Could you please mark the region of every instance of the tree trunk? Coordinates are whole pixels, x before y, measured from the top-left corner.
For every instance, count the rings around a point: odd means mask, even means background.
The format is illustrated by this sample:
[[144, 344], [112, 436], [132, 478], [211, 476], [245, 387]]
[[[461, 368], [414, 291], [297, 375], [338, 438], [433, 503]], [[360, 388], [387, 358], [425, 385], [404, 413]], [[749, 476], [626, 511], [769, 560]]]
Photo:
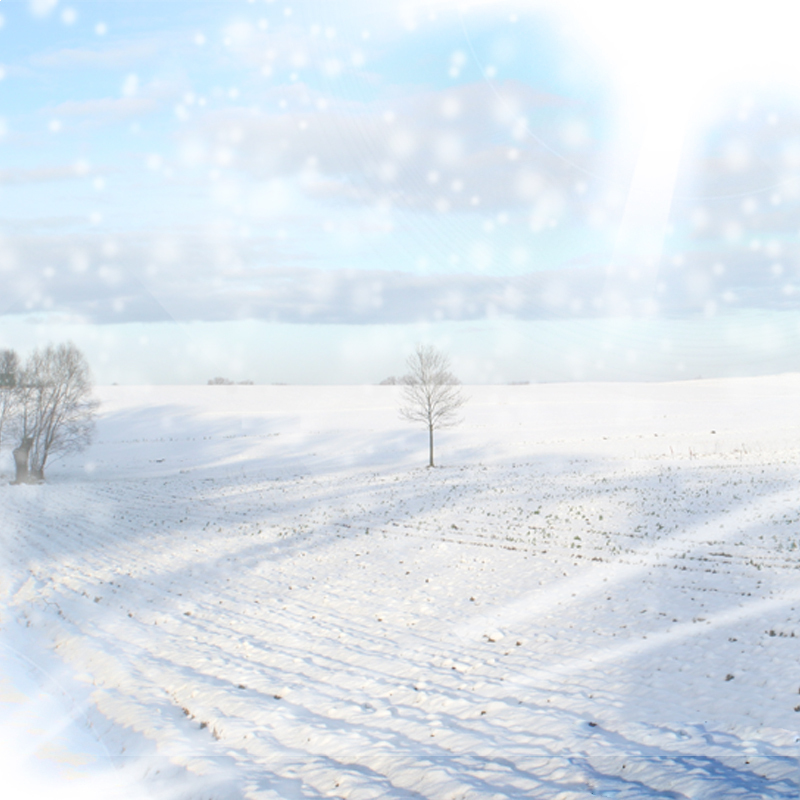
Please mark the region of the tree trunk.
[[434, 467], [434, 430], [432, 424], [429, 427], [429, 467], [432, 468]]
[[44, 472], [46, 457], [46, 452], [44, 456], [35, 449], [31, 451], [33, 454], [29, 462], [29, 466], [30, 482], [44, 482]]
[[16, 473], [13, 484], [31, 483], [33, 479], [30, 473], [28, 462], [29, 462], [29, 455], [33, 442], [32, 438], [24, 438], [18, 447], [13, 450]]

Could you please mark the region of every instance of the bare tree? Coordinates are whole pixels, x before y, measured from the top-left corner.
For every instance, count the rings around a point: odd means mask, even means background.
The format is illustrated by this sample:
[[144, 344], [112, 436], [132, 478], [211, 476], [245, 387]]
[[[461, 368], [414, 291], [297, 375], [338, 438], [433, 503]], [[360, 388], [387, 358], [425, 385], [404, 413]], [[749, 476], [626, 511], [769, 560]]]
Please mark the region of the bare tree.
[[414, 353], [407, 361], [409, 372], [402, 380], [404, 385], [400, 415], [406, 420], [423, 423], [427, 427], [429, 434], [429, 467], [434, 467], [434, 430], [458, 424], [457, 412], [467, 399], [460, 387], [458, 379], [450, 372], [450, 361], [446, 355], [430, 345], [418, 345]]
[[67, 343], [34, 351], [27, 360], [19, 378], [15, 392], [17, 397], [16, 425], [19, 445], [14, 452], [16, 467], [15, 483], [44, 480], [44, 469], [49, 457], [57, 453], [62, 454], [81, 450], [90, 443], [94, 427], [94, 417], [98, 404], [91, 396], [92, 384], [89, 368], [84, 356], [73, 343]]

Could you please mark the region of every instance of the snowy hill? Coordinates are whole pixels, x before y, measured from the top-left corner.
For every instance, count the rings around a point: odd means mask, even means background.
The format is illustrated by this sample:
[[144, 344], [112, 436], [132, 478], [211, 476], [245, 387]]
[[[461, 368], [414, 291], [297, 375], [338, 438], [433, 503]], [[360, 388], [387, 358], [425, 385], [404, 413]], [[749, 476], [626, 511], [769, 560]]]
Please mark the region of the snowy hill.
[[398, 387], [104, 387], [96, 442], [89, 451], [51, 466], [45, 486], [0, 486], [2, 517], [2, 717], [6, 767], [30, 793], [49, 787], [59, 796], [142, 798], [632, 798], [797, 798], [797, 724], [800, 719], [800, 507], [800, 375], [678, 383], [471, 387], [460, 427], [437, 434], [438, 469], [426, 470], [426, 433], [397, 418]]

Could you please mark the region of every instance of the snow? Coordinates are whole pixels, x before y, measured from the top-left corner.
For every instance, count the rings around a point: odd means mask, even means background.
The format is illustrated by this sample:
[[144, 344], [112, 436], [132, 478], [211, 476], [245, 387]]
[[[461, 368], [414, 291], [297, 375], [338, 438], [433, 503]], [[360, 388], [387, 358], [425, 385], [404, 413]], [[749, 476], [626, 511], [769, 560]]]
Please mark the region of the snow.
[[33, 796], [125, 798], [507, 798], [794, 798], [798, 796], [800, 610], [800, 427], [796, 410], [800, 375], [666, 384], [589, 384], [471, 387], [461, 426], [437, 434], [438, 469], [426, 470], [426, 432], [398, 419], [398, 387], [103, 387], [97, 440], [89, 451], [50, 466], [47, 485], [0, 488], [3, 594], [0, 701], [4, 774]]

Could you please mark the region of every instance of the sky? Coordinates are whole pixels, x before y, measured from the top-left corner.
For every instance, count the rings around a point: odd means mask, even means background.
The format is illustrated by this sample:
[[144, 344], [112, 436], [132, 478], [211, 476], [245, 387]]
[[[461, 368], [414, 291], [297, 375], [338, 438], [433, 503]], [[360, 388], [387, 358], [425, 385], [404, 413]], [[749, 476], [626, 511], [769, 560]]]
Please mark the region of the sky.
[[797, 371], [800, 360], [800, 56], [792, 38], [795, 16], [788, 3], [656, 2], [562, 0], [558, 2], [342, 0], [95, 0], [0, 0], [0, 345], [26, 353], [45, 342], [74, 341], [86, 354], [98, 383], [203, 383], [216, 376], [259, 383], [373, 383], [403, 372], [416, 343], [434, 344], [452, 356], [453, 370], [465, 383], [684, 379]]

